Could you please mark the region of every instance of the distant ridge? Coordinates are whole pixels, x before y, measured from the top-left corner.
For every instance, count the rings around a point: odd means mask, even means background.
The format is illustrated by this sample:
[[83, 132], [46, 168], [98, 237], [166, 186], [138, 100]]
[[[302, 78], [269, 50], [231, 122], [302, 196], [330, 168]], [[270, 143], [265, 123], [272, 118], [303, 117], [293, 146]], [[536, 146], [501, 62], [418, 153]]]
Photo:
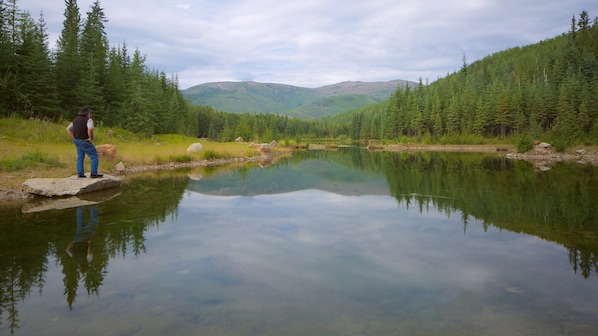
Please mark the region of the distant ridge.
[[318, 118], [335, 115], [345, 111], [373, 104], [389, 99], [398, 86], [413, 85], [417, 83], [403, 80], [393, 80], [384, 82], [370, 82], [348, 81], [316, 88], [306, 88], [283, 84], [269, 83], [260, 83], [251, 81], [237, 82], [217, 82], [201, 84], [182, 91], [184, 95], [190, 99], [193, 105], [210, 106], [219, 111], [225, 112], [258, 114], [263, 113], [286, 115], [303, 119]]
[[402, 80], [390, 80], [392, 81], [378, 82], [347, 81], [325, 86], [314, 89], [328, 96], [350, 94], [359, 94], [368, 95], [377, 98], [389, 99], [392, 93], [396, 90], [399, 85], [403, 86], [408, 85], [412, 86], [418, 83]]

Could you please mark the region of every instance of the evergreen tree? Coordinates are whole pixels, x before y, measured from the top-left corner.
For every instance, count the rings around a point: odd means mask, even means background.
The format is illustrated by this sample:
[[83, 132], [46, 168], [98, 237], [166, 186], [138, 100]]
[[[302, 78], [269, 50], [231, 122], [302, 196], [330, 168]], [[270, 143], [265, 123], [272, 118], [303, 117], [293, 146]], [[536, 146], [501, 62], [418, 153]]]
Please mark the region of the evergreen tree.
[[436, 135], [440, 138], [444, 133], [444, 126], [442, 118], [442, 113], [440, 99], [437, 91], [434, 91], [433, 95], [431, 99], [431, 123], [432, 121], [431, 133]]
[[505, 138], [512, 124], [512, 115], [511, 102], [508, 90], [502, 86], [498, 86], [497, 96], [496, 111], [495, 111], [493, 123], [497, 127], [499, 131], [499, 135], [503, 138]]
[[127, 100], [123, 107], [124, 119], [125, 128], [145, 136], [149, 136], [154, 134], [156, 124], [153, 116], [150, 112], [151, 106], [148, 91], [148, 87], [146, 79], [145, 58], [137, 49], [133, 57], [129, 72], [129, 80], [127, 84]]
[[527, 95], [531, 96], [527, 104], [529, 112], [529, 124], [527, 128], [532, 136], [537, 137], [543, 132], [543, 125], [545, 124], [544, 117], [544, 109], [542, 96], [542, 92], [536, 87], [543, 86], [543, 84], [537, 84], [535, 89]]
[[79, 57], [81, 69], [79, 80], [75, 90], [77, 104], [91, 107], [94, 112], [94, 119], [101, 121], [104, 117], [105, 99], [104, 99], [106, 79], [106, 74], [108, 54], [108, 42], [104, 27], [104, 24], [107, 20], [104, 13], [97, 0], [96, 0], [87, 14], [87, 18], [80, 39]]
[[16, 50], [18, 56], [17, 69], [20, 92], [23, 98], [23, 102], [19, 107], [22, 116], [27, 117], [43, 117], [55, 119], [60, 117], [60, 113], [57, 105], [57, 99], [56, 88], [52, 79], [53, 68], [49, 50], [48, 41], [43, 14], [40, 15], [40, 19], [37, 23], [33, 21], [28, 12], [24, 12], [21, 17], [20, 22], [20, 26], [18, 38], [19, 44]]
[[399, 87], [391, 96], [388, 107], [386, 111], [385, 122], [385, 137], [389, 139], [396, 139], [399, 135], [399, 114], [402, 107], [402, 89]]
[[[170, 133], [186, 133], [186, 127], [190, 122], [190, 110], [187, 105], [187, 103], [182, 93], [179, 88], [176, 80], [174, 80], [168, 84], [168, 89], [167, 93], [169, 94], [168, 109], [170, 117]], [[193, 132], [188, 134], [194, 134]]]
[[0, 114], [4, 116], [8, 116], [16, 112], [20, 95], [18, 85], [16, 79], [16, 59], [15, 55], [17, 23], [17, 9], [16, 0], [0, 0]]
[[63, 28], [57, 43], [55, 71], [56, 71], [56, 85], [60, 101], [60, 105], [63, 110], [63, 116], [69, 118], [73, 115], [73, 111], [77, 111], [81, 104], [77, 97], [76, 91], [80, 80], [81, 72], [81, 63], [79, 55], [79, 46], [80, 18], [79, 9], [76, 0], [65, 0], [66, 8], [64, 14], [65, 19], [63, 23]]
[[126, 99], [126, 86], [122, 55], [119, 48], [112, 48], [109, 53], [105, 80], [104, 85], [104, 96], [105, 104], [103, 112], [103, 119], [106, 125], [113, 126], [124, 126], [122, 122], [123, 118], [121, 114], [123, 105]]
[[473, 134], [482, 136], [486, 134], [486, 127], [488, 124], [488, 120], [489, 116], [486, 114], [486, 110], [484, 107], [482, 98], [480, 97], [477, 101], [475, 108], [473, 125], [472, 132]]
[[446, 111], [447, 116], [447, 120], [446, 125], [448, 135], [461, 135], [460, 123], [461, 125], [460, 111], [460, 107], [456, 96], [450, 102], [447, 112]]

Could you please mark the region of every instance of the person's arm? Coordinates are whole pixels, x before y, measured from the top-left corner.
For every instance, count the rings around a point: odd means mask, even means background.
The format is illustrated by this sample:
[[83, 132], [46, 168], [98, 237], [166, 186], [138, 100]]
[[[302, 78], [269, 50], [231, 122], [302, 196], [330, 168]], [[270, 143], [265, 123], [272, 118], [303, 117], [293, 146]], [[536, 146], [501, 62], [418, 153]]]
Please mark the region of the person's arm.
[[94, 138], [94, 127], [93, 120], [90, 118], [89, 120], [88, 118], [87, 125], [88, 141], [93, 142]]
[[67, 132], [71, 137], [72, 138], [74, 138], [73, 128], [73, 124], [71, 123], [67, 126], [66, 130]]

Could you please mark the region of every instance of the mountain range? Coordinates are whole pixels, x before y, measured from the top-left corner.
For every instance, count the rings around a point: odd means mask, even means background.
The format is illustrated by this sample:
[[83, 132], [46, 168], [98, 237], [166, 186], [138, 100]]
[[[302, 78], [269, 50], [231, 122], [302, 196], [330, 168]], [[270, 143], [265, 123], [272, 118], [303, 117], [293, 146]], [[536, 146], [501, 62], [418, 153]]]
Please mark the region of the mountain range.
[[224, 112], [257, 114], [261, 113], [285, 115], [302, 119], [320, 118], [334, 115], [350, 110], [388, 100], [397, 87], [407, 85], [412, 86], [418, 83], [402, 80], [392, 80], [383, 82], [370, 82], [350, 81], [314, 88], [307, 88], [283, 84], [267, 83], [260, 83], [251, 81], [237, 82], [217, 82], [201, 84], [181, 91], [185, 96], [190, 99], [193, 105], [204, 106], [210, 106], [216, 110]]

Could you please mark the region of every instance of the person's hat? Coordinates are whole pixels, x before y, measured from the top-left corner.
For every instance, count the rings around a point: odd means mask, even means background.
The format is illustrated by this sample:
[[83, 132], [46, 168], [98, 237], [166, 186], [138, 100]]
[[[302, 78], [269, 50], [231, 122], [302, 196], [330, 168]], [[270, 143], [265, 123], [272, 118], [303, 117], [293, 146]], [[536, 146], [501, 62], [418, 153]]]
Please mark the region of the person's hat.
[[79, 116], [82, 116], [87, 115], [92, 111], [87, 107], [82, 107], [78, 113]]

